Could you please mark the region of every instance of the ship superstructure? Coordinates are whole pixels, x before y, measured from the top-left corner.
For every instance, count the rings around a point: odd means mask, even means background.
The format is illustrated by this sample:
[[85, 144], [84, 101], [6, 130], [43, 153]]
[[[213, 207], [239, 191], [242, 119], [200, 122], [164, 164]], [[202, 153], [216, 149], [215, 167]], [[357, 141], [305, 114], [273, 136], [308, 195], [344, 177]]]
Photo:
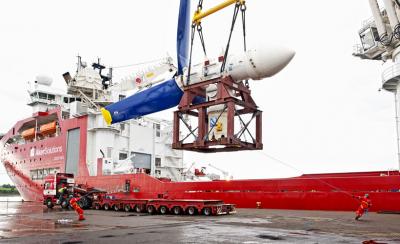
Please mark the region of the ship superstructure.
[[[166, 178], [176, 181], [181, 180], [183, 168], [183, 155], [181, 151], [171, 149], [171, 139], [172, 127], [171, 122], [160, 119], [143, 117], [114, 125], [106, 125], [100, 113], [99, 108], [125, 97], [125, 91], [121, 90], [119, 86], [111, 84], [111, 75], [103, 76], [100, 71], [105, 68], [98, 62], [89, 67], [81, 61], [79, 56], [77, 73], [73, 78], [67, 72], [63, 75], [67, 85], [67, 92], [52, 87], [52, 79], [46, 76], [37, 76], [35, 81], [30, 83], [28, 91], [30, 97], [28, 104], [33, 109], [33, 116], [19, 122], [3, 137], [1, 158], [4, 163], [12, 166], [13, 170], [7, 170], [11, 177], [17, 172], [27, 178], [29, 184], [17, 185], [25, 200], [33, 200], [30, 194], [25, 194], [24, 186], [28, 188], [36, 184], [40, 185], [43, 178], [49, 174], [57, 172], [67, 172], [79, 175], [96, 176], [97, 174], [108, 175], [142, 172], [160, 178]], [[80, 165], [81, 161], [85, 162], [85, 168]]]

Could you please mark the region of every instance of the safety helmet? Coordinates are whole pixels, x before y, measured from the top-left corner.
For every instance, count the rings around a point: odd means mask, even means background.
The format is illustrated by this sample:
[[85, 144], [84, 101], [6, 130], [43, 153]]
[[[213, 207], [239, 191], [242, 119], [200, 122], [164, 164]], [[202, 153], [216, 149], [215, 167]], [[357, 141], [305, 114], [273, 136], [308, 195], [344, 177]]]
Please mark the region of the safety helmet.
[[365, 194], [365, 197], [368, 198], [369, 198], [369, 194]]

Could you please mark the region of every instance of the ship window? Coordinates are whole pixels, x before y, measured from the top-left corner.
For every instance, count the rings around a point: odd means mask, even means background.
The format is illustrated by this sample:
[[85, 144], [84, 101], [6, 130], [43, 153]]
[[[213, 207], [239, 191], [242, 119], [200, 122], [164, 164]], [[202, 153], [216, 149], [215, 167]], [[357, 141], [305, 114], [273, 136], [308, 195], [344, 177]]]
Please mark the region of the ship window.
[[69, 103], [68, 97], [64, 97], [63, 99], [64, 103]]
[[160, 132], [160, 127], [161, 129], [160, 124], [154, 124], [154, 127], [156, 131], [156, 137], [160, 137], [161, 133]]
[[126, 98], [126, 96], [124, 95], [119, 95], [119, 101], [120, 101]]
[[121, 132], [123, 132], [125, 129], [125, 125], [126, 124], [122, 123], [120, 125]]
[[107, 158], [111, 158], [112, 156], [112, 147], [108, 147], [107, 150]]
[[43, 179], [43, 169], [39, 169], [37, 175], [38, 179]]
[[127, 159], [128, 155], [127, 153], [121, 153], [120, 151], [119, 156], [119, 160], [123, 160]]
[[48, 95], [48, 100], [53, 100], [54, 102], [55, 98], [55, 95], [49, 94]]
[[161, 158], [157, 157], [155, 159], [155, 166], [157, 167], [161, 167]]
[[49, 168], [48, 170], [48, 174], [53, 174], [57, 173], [57, 169], [59, 168]]
[[155, 174], [157, 175], [161, 175], [161, 170], [155, 170]]
[[39, 98], [42, 99], [47, 99], [47, 95], [48, 94], [44, 93], [39, 92]]
[[37, 170], [31, 170], [30, 172], [31, 178], [32, 180], [36, 180], [37, 178]]

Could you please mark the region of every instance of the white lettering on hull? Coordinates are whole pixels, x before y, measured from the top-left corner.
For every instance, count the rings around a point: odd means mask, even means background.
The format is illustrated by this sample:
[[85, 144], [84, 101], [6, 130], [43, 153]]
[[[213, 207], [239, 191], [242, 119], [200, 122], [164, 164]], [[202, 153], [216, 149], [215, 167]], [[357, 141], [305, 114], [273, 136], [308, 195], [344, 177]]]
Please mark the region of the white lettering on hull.
[[42, 156], [52, 154], [58, 153], [62, 153], [62, 146], [57, 146], [59, 147], [46, 147], [42, 149], [36, 149], [35, 151], [33, 147], [30, 153], [30, 155], [31, 157], [36, 156]]

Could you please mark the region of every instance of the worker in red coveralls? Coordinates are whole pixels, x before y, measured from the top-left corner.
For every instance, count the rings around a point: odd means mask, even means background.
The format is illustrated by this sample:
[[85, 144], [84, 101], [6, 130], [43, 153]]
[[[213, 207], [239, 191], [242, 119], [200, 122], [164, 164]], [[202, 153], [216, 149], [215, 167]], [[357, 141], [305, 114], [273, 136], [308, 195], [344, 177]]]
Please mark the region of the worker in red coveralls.
[[356, 215], [355, 220], [357, 220], [363, 215], [368, 212], [368, 209], [372, 206], [371, 201], [368, 194], [363, 195], [365, 196], [352, 196], [361, 202], [356, 212]]
[[83, 216], [84, 212], [80, 207], [77, 202], [78, 201], [81, 199], [77, 197], [73, 197], [70, 201], [70, 204], [71, 206], [76, 212], [79, 216], [78, 220], [80, 221], [85, 220], [84, 215]]

